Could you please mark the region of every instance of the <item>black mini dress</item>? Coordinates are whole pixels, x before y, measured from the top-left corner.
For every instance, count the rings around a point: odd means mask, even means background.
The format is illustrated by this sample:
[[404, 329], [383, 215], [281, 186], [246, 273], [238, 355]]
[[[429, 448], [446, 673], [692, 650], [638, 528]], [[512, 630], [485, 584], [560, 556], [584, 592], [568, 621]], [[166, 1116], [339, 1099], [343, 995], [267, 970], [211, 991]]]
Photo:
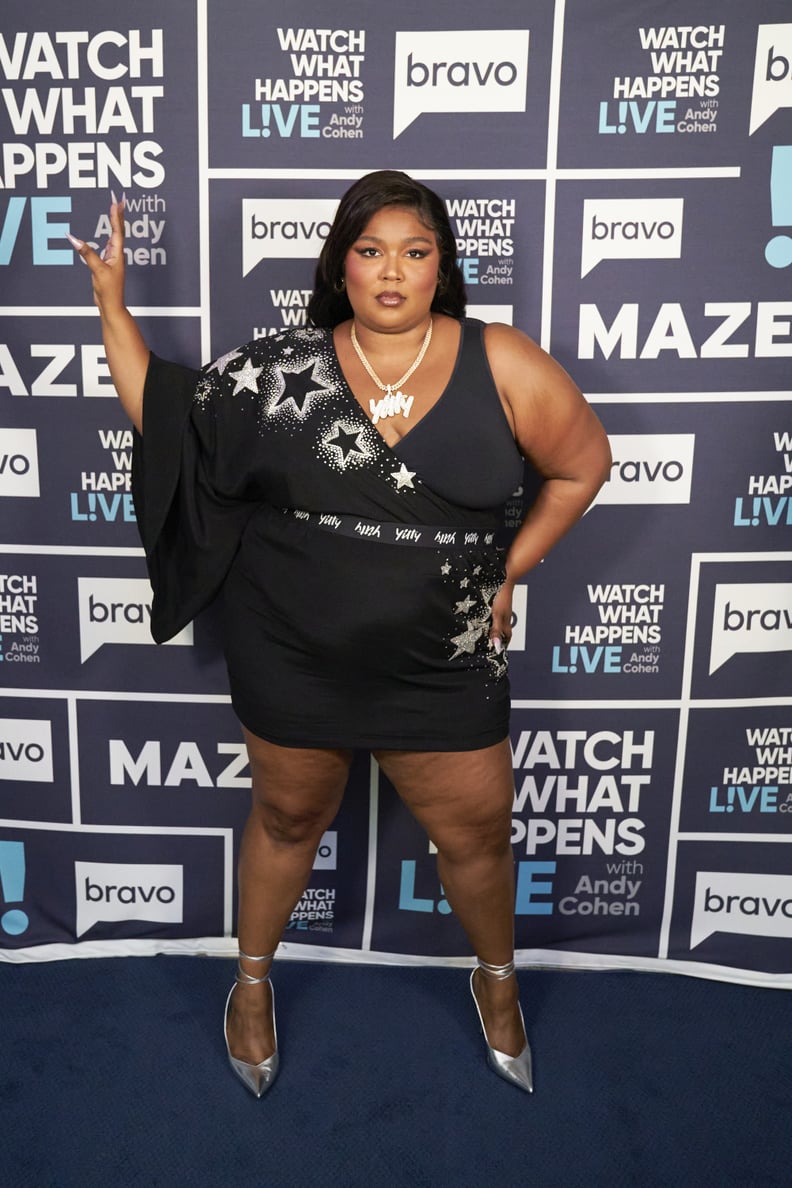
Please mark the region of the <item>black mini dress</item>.
[[390, 448], [356, 401], [339, 367], [331, 330], [304, 328], [248, 343], [198, 373], [152, 357], [144, 397], [144, 438], [135, 437], [133, 493], [154, 592], [152, 632], [159, 642], [172, 636], [220, 592], [223, 598], [225, 647], [233, 706], [242, 723], [260, 737], [284, 746], [452, 751], [482, 748], [502, 740], [508, 732], [509, 694], [506, 657], [489, 646], [491, 603], [503, 580], [502, 505], [522, 480], [523, 463], [500, 402], [484, 351], [482, 322], [465, 319], [454, 373], [441, 397], [396, 445]]

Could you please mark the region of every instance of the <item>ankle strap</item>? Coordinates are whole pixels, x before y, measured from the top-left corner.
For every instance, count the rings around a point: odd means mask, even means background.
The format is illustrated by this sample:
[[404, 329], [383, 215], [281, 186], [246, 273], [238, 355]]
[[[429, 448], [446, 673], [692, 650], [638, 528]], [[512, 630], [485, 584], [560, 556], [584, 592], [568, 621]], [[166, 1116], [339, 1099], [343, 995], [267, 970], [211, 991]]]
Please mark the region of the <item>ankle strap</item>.
[[238, 952], [240, 957], [253, 962], [261, 962], [271, 960], [274, 956], [276, 951], [263, 956], [252, 956], [239, 949]]
[[[235, 980], [238, 984], [245, 985], [262, 984], [270, 981], [270, 969], [262, 978], [256, 978], [246, 972], [238, 960], [235, 976]], [[239, 949], [239, 957], [252, 962], [260, 962], [269, 961], [275, 956], [275, 951], [269, 954], [262, 956], [252, 956]]]
[[497, 980], [504, 980], [515, 974], [515, 964], [513, 960], [503, 965], [496, 965], [488, 963], [477, 957], [477, 961], [478, 967], [485, 976]]

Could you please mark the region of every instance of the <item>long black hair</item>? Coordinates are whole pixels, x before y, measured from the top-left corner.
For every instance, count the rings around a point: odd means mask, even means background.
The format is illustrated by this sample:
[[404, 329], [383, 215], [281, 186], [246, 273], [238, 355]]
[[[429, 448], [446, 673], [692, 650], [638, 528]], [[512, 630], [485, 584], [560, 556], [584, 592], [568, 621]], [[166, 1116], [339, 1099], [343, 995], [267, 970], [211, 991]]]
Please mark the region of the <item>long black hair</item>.
[[307, 318], [314, 326], [331, 328], [354, 315], [343, 285], [344, 265], [347, 252], [373, 216], [384, 207], [397, 206], [409, 209], [435, 234], [440, 254], [438, 286], [431, 306], [432, 311], [462, 318], [465, 312], [466, 296], [463, 277], [456, 260], [456, 244], [444, 203], [436, 193], [401, 171], [383, 170], [367, 174], [354, 183], [342, 197], [334, 220], [317, 262], [314, 289], [307, 308]]

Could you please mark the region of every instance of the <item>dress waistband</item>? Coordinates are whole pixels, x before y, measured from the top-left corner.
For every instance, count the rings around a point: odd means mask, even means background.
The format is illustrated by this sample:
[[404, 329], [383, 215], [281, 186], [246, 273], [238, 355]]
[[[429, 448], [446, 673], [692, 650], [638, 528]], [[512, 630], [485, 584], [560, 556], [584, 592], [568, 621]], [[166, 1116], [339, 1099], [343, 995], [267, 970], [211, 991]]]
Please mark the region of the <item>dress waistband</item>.
[[283, 514], [313, 525], [327, 532], [390, 544], [458, 549], [500, 546], [497, 532], [492, 529], [384, 522], [346, 514], [312, 513], [303, 510], [283, 508]]

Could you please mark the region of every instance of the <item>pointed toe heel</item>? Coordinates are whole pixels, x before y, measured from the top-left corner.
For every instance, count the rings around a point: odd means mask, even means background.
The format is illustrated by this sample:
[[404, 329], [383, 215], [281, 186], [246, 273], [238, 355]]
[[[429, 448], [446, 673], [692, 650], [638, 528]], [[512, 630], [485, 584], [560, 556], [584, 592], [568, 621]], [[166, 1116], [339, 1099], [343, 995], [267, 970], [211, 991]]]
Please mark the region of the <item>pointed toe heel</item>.
[[[523, 1050], [516, 1056], [511, 1056], [495, 1049], [489, 1044], [483, 1019], [474, 986], [475, 968], [470, 975], [470, 988], [485, 1043], [488, 1065], [497, 1075], [525, 1092], [533, 1093], [532, 1053], [527, 1038]], [[495, 966], [479, 961], [478, 966], [483, 975], [502, 980], [515, 974], [514, 962], [504, 966]], [[521, 1007], [517, 1004], [524, 1032], [525, 1030], [524, 1020]]]
[[[272, 1021], [276, 1047], [272, 1055], [257, 1064], [250, 1063], [234, 1057], [231, 1052], [228, 1039], [228, 1019], [231, 1000], [237, 985], [250, 985], [261, 984], [270, 981], [270, 972], [261, 978], [254, 978], [248, 974], [238, 965], [234, 983], [230, 990], [226, 1001], [224, 1017], [224, 1036], [229, 1063], [234, 1073], [255, 1097], [260, 1098], [271, 1088], [278, 1074], [280, 1065], [275, 1018], [274, 990], [270, 982], [272, 997]], [[270, 954], [264, 957], [252, 957], [240, 952], [240, 956], [252, 961], [262, 961], [271, 960], [274, 954]]]

